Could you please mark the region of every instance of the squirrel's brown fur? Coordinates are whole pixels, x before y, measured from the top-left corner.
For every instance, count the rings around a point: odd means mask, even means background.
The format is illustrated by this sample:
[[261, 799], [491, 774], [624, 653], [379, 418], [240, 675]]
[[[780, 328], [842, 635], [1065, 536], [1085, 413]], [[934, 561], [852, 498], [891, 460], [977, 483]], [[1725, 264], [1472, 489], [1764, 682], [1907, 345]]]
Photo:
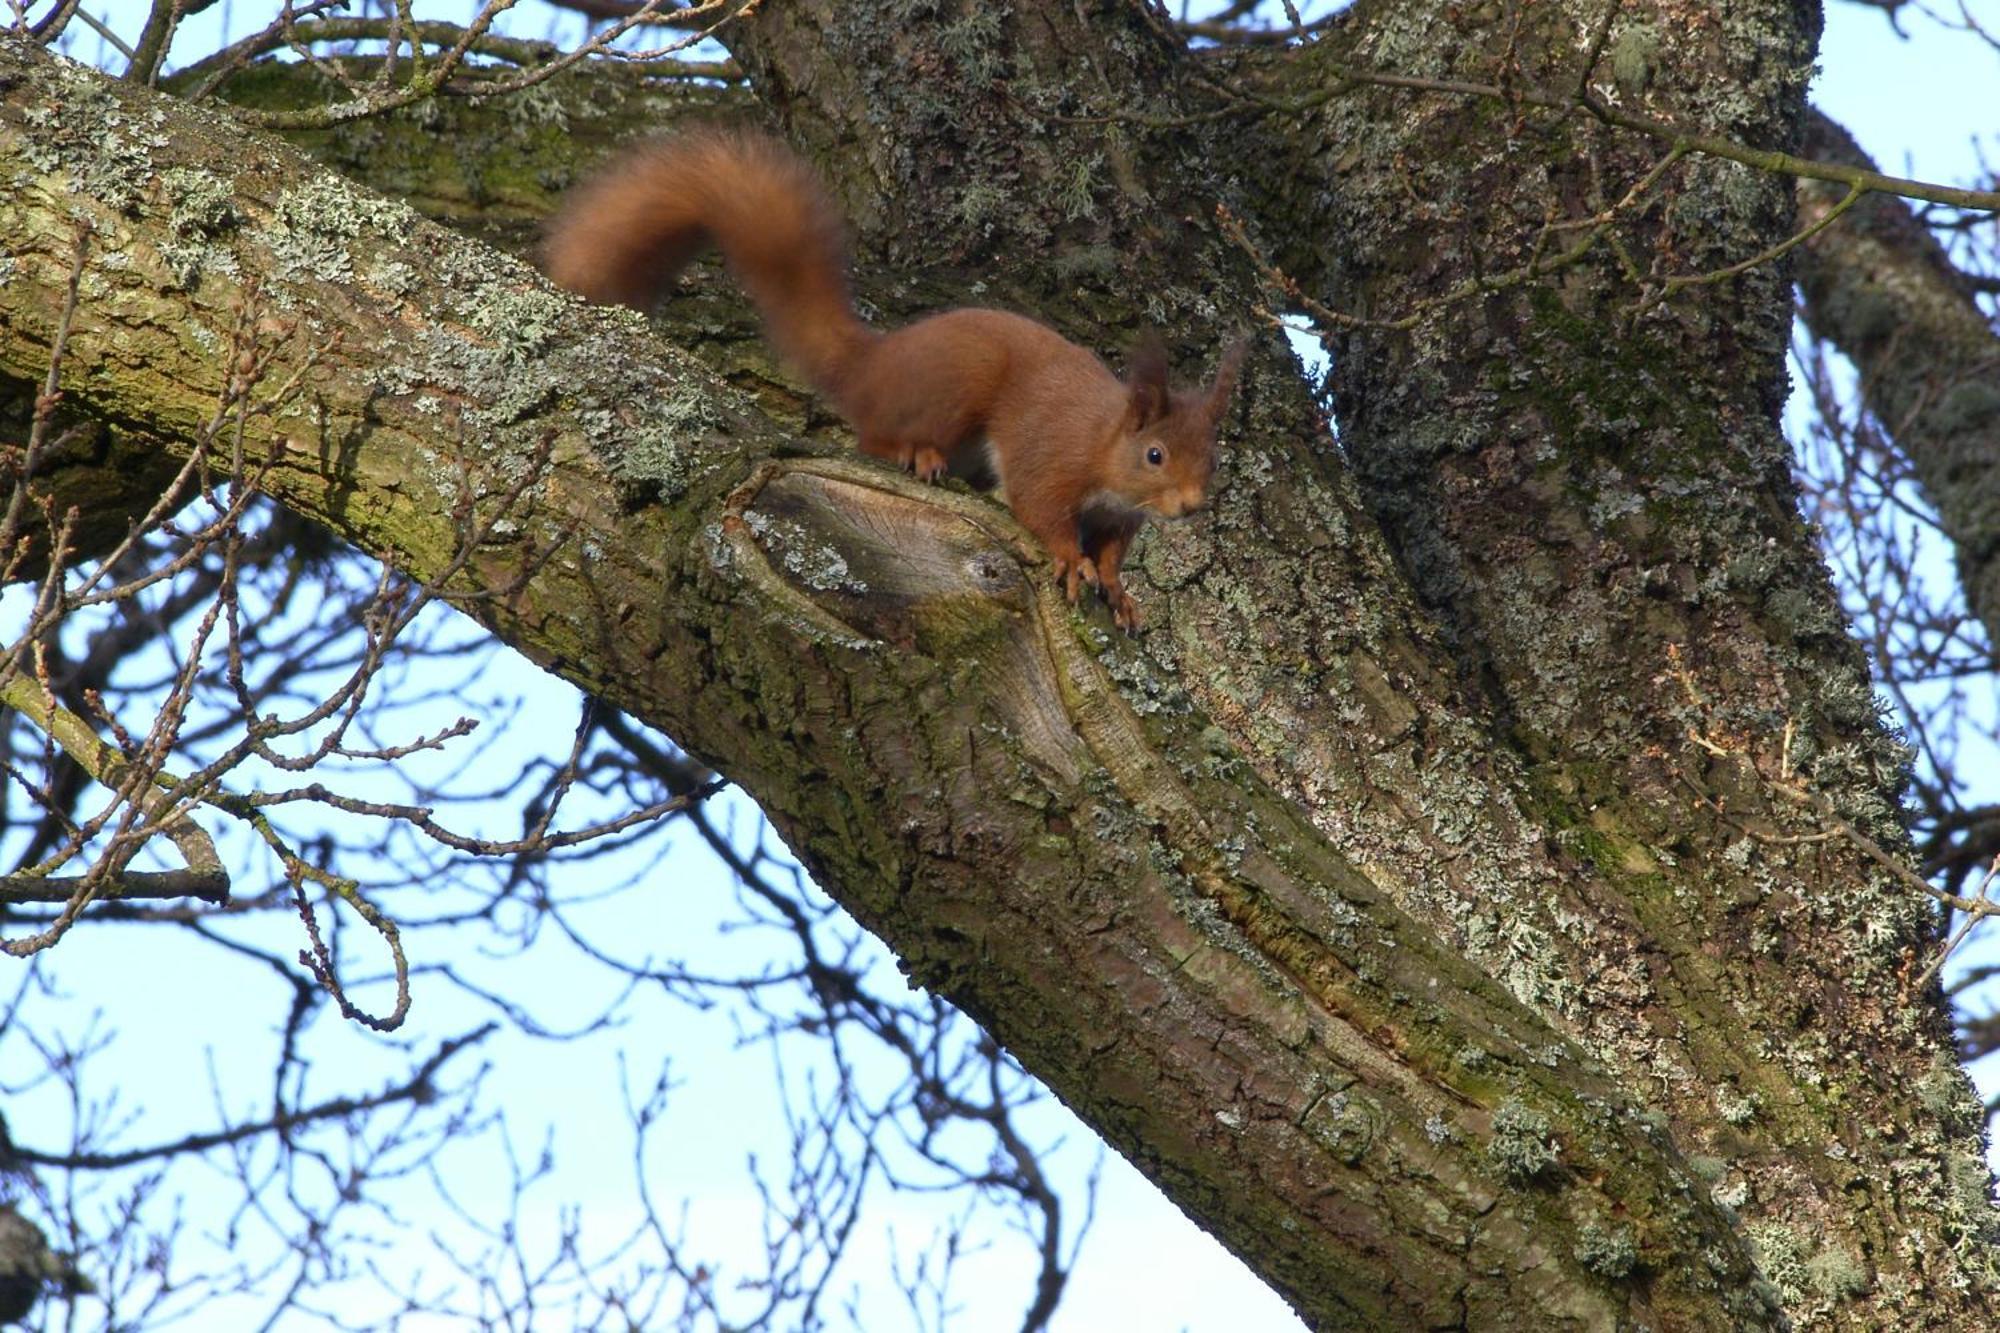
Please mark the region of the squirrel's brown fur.
[[1120, 626], [1136, 630], [1140, 613], [1118, 578], [1124, 552], [1146, 516], [1181, 517], [1201, 506], [1211, 476], [1216, 426], [1232, 392], [1244, 346], [1232, 347], [1207, 391], [1172, 393], [1163, 351], [1143, 345], [1123, 384], [1094, 355], [1034, 320], [1001, 311], [968, 307], [948, 310], [885, 334], [864, 326], [853, 310], [841, 219], [811, 169], [769, 137], [724, 130], [702, 130], [642, 146], [576, 190], [552, 225], [544, 252], [550, 278], [591, 300], [647, 308], [701, 249], [714, 242], [761, 312], [772, 342], [855, 428], [861, 449], [934, 481], [980, 441], [1013, 514], [1048, 547], [1072, 602], [1083, 583], [1100, 586]]

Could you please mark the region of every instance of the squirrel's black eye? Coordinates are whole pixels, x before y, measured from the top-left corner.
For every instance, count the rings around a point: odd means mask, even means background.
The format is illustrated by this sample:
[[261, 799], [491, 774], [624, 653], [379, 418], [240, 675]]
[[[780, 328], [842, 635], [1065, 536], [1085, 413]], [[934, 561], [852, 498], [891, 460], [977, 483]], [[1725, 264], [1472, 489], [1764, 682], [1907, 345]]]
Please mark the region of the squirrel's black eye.
[[1164, 452], [1158, 445], [1147, 448], [1146, 459], [1150, 465], [1158, 466], [1164, 462]]

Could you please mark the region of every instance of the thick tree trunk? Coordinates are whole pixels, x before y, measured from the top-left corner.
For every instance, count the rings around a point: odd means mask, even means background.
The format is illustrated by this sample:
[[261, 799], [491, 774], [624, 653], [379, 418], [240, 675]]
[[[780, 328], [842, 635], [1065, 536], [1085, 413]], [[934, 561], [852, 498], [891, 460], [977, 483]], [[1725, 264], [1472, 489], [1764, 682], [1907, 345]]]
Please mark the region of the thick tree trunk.
[[[1211, 519], [1152, 532], [1135, 561], [1154, 630], [1135, 645], [1061, 605], [1040, 552], [991, 501], [922, 487], [786, 433], [625, 314], [583, 311], [504, 258], [362, 194], [273, 145], [246, 167], [240, 129], [10, 47], [0, 57], [0, 175], [9, 183], [0, 372], [26, 380], [44, 366], [79, 209], [95, 254], [64, 385], [89, 412], [172, 441], [192, 438], [224, 385], [229, 331], [251, 301], [283, 375], [318, 346], [311, 412], [248, 423], [259, 452], [284, 442], [272, 493], [454, 598], [531, 657], [666, 730], [755, 795], [817, 878], [1322, 1327], [1757, 1328], [1802, 1318], [1848, 1327], [1981, 1325], [1990, 1286], [1977, 1109], [1956, 1069], [1936, 994], [1902, 995], [1898, 973], [1927, 938], [1923, 903], [1843, 842], [1759, 841], [1811, 831], [1785, 783], [1893, 844], [1895, 764], [1789, 491], [1773, 419], [1785, 305], [1776, 273], [1690, 289], [1653, 308], [1609, 257], [1439, 301], [1514, 264], [1551, 202], [1623, 191], [1659, 146], [1467, 99], [1389, 90], [1329, 99], [1345, 61], [1401, 74], [1574, 83], [1596, 19], [1551, 8], [1440, 33], [1431, 6], [1373, 5], [1333, 41], [1241, 70], [1182, 54], [1141, 7], [1052, 3], [893, 23], [885, 5], [765, 5], [733, 40], [780, 119], [829, 164], [893, 281], [863, 284], [883, 311], [961, 268], [991, 279], [980, 300], [1029, 308], [1099, 346], [1151, 319], [1204, 353], [1247, 320], [1260, 292], [1212, 217], [1227, 200], [1326, 303], [1415, 324], [1354, 331], [1338, 349], [1337, 404], [1358, 491], [1273, 344], [1255, 364]], [[1630, 5], [1617, 30], [1663, 112], [1773, 142], [1790, 133], [1811, 41], [1780, 8], [1694, 35]], [[1679, 263], [1714, 268], [1784, 236], [1789, 182], [1693, 161], [1639, 235]], [[465, 542], [467, 498], [477, 519], [546, 457], [499, 539]], [[190, 235], [188, 192], [219, 182], [231, 211]]]

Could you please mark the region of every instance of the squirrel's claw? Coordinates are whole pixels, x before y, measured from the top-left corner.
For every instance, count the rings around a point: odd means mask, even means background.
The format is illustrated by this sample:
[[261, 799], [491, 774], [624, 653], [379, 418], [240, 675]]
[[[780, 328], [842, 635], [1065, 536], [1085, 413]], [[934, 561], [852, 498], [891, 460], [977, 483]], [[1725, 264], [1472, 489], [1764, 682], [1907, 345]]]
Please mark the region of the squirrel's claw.
[[1143, 617], [1136, 602], [1120, 583], [1105, 581], [1092, 558], [1086, 555], [1074, 560], [1057, 557], [1055, 561], [1056, 580], [1070, 605], [1077, 605], [1085, 587], [1098, 589], [1111, 612], [1116, 626], [1127, 633], [1136, 634], [1143, 628]]
[[1112, 611], [1114, 622], [1119, 628], [1129, 634], [1138, 634], [1143, 627], [1143, 617], [1135, 600], [1121, 587], [1105, 587], [1104, 596]]
[[1088, 558], [1084, 556], [1074, 560], [1057, 557], [1055, 561], [1055, 571], [1058, 583], [1062, 588], [1067, 601], [1073, 606], [1077, 604], [1083, 588], [1099, 586], [1097, 572]]

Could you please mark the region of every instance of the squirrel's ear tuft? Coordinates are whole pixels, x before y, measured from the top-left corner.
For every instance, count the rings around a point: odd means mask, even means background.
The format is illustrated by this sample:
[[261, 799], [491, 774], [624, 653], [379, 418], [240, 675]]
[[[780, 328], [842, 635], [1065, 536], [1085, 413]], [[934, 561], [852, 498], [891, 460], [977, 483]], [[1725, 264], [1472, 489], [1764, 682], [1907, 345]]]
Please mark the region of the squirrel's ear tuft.
[[1170, 401], [1166, 350], [1157, 335], [1147, 333], [1136, 343], [1130, 356], [1126, 381], [1129, 399], [1128, 418], [1135, 429], [1149, 425], [1166, 414]]
[[1216, 377], [1205, 398], [1205, 410], [1211, 424], [1218, 422], [1227, 407], [1236, 386], [1240, 369], [1248, 350], [1249, 340], [1247, 336], [1236, 339], [1224, 353], [1218, 367]]

